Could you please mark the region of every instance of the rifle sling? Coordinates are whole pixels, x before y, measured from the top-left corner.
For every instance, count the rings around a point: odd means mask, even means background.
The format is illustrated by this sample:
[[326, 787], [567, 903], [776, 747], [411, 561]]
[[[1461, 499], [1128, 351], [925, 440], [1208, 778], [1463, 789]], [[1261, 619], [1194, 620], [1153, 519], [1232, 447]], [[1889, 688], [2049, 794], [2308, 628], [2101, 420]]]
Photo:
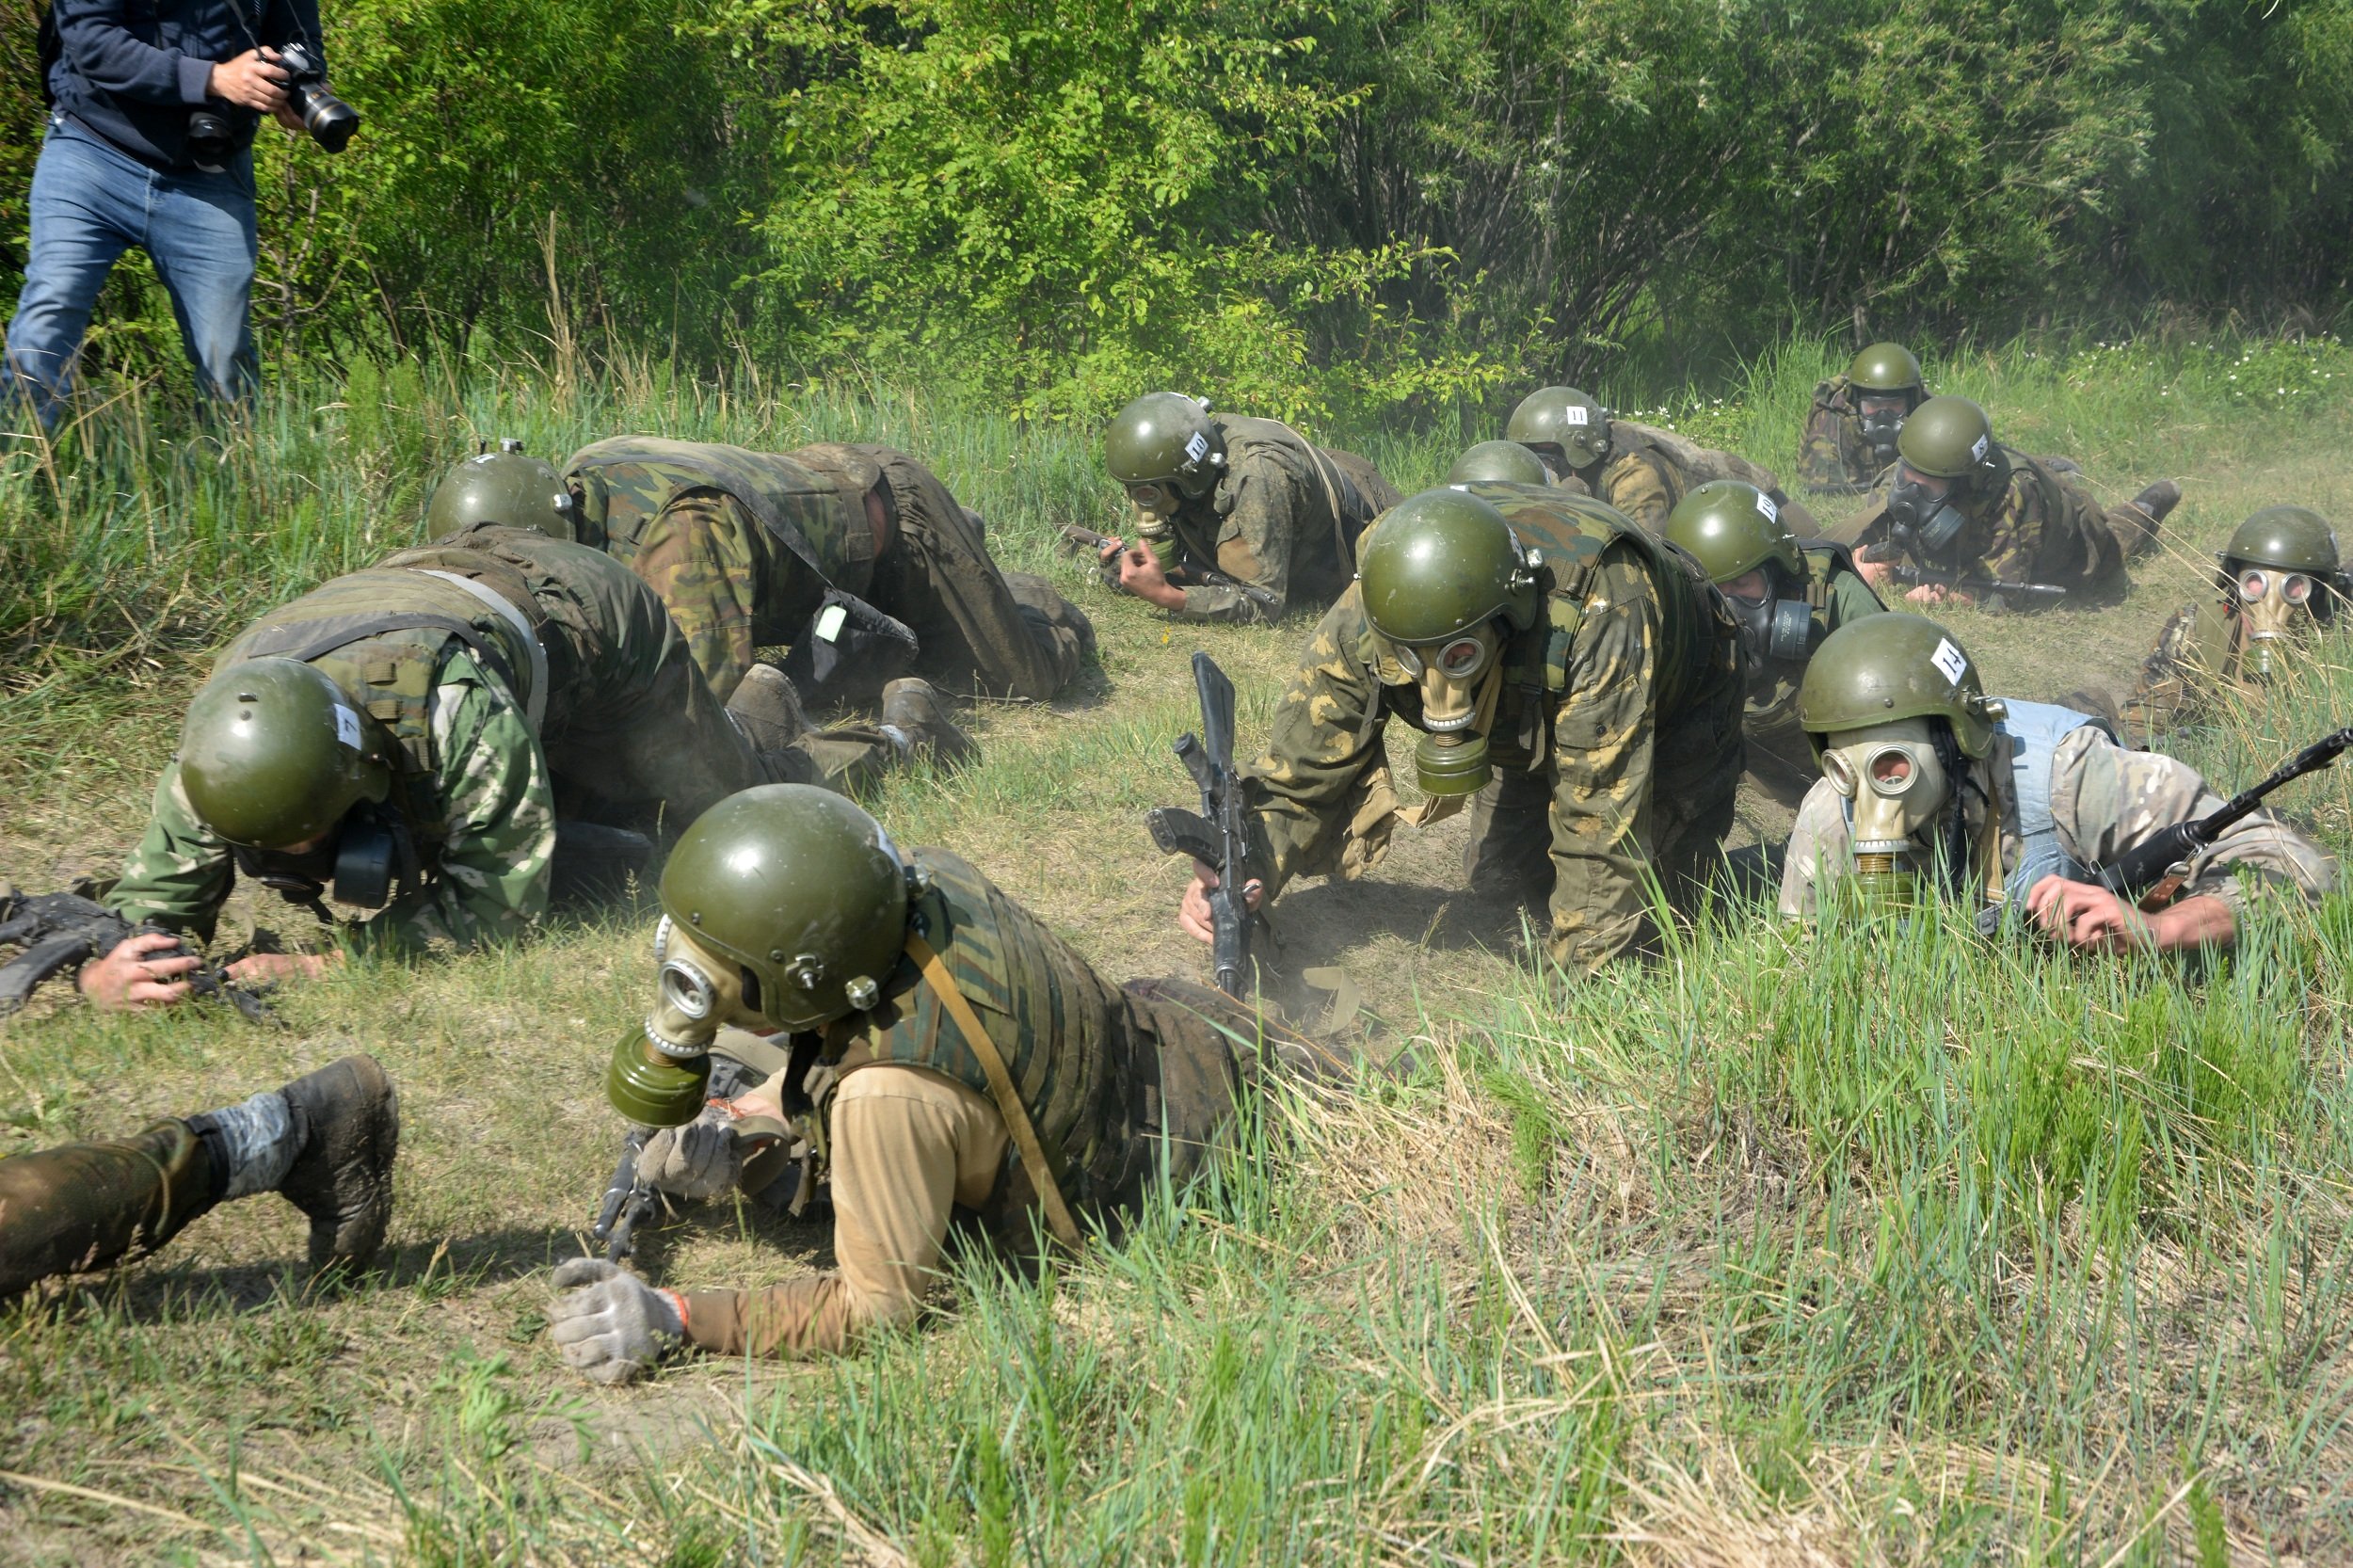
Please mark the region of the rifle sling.
[[965, 1036], [989, 1082], [990, 1093], [1045, 1210], [1049, 1229], [1063, 1245], [1075, 1253], [1082, 1247], [1082, 1235], [1066, 1203], [1027, 1110], [1020, 1099], [1006, 1063], [972, 1008], [956, 986], [941, 956], [920, 937], [910, 933], [904, 951], [917, 963], [923, 980]]

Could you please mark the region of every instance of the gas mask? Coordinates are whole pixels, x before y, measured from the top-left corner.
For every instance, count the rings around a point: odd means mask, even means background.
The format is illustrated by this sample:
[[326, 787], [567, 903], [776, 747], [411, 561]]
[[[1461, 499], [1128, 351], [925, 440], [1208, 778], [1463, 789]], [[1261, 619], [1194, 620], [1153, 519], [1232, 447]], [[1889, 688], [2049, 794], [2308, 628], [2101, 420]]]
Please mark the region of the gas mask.
[[1846, 801], [1855, 885], [1865, 896], [1910, 903], [1921, 875], [1920, 861], [1929, 851], [1930, 832], [1948, 803], [1954, 786], [1939, 756], [1930, 721], [1915, 717], [1862, 729], [1832, 733], [1819, 758], [1827, 779]]
[[1153, 554], [1164, 573], [1176, 568], [1176, 546], [1174, 521], [1181, 498], [1174, 483], [1166, 479], [1128, 484], [1125, 488], [1136, 513], [1135, 528], [1142, 545]]
[[1776, 570], [1767, 572], [1764, 595], [1753, 598], [1725, 593], [1725, 599], [1738, 623], [1751, 672], [1761, 679], [1769, 679], [1771, 666], [1804, 663], [1821, 636], [1811, 606], [1802, 600], [1775, 597], [1775, 590], [1783, 586]]
[[1903, 395], [1865, 394], [1855, 399], [1856, 417], [1861, 436], [1874, 461], [1882, 466], [1894, 462], [1897, 457], [1897, 440], [1903, 422], [1910, 410], [1911, 399]]
[[1406, 672], [1415, 678], [1421, 696], [1423, 733], [1414, 752], [1419, 787], [1433, 797], [1474, 793], [1489, 782], [1493, 772], [1486, 737], [1478, 731], [1486, 678], [1495, 670], [1502, 643], [1501, 629], [1493, 617], [1439, 642], [1418, 645], [1389, 642], [1386, 646]]
[[2316, 620], [2328, 589], [2308, 573], [2289, 571], [2233, 562], [2233, 582], [2247, 629], [2248, 646], [2243, 665], [2245, 679], [2258, 682], [2271, 680], [2284, 669], [2285, 643]]
[[319, 902], [329, 896], [335, 903], [361, 909], [379, 909], [389, 903], [395, 876], [413, 876], [417, 869], [398, 816], [383, 805], [364, 801], [355, 806], [334, 831], [308, 849], [296, 851], [232, 845], [236, 866], [245, 875], [279, 893], [286, 902], [327, 916]]
[[633, 1122], [655, 1127], [681, 1125], [700, 1113], [706, 1099], [711, 1069], [708, 1052], [721, 1027], [730, 1024], [758, 1028], [763, 1021], [744, 995], [742, 967], [702, 946], [665, 915], [657, 926], [654, 942], [657, 981], [657, 1000], [642, 1025], [624, 1033], [616, 1049], [608, 1071], [607, 1091], [612, 1103]]
[[1945, 481], [1946, 488], [1941, 495], [1908, 468], [1899, 469], [1891, 489], [1886, 510], [1892, 538], [1918, 562], [1927, 565], [1942, 558], [1957, 541], [1968, 520], [1955, 504], [1960, 495], [1960, 481]]

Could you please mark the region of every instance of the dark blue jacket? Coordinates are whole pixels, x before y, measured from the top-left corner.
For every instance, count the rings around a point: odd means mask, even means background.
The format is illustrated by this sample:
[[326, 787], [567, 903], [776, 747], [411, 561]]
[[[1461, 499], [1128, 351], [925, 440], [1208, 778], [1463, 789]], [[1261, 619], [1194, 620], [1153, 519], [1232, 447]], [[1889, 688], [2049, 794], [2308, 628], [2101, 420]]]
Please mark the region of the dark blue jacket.
[[[95, 135], [152, 167], [184, 172], [192, 168], [184, 148], [189, 111], [205, 102], [210, 67], [262, 44], [275, 49], [297, 38], [315, 50], [320, 37], [316, 0], [55, 0], [53, 18], [61, 49], [47, 80], [56, 106]], [[262, 116], [216, 99], [211, 105], [229, 119], [240, 149], [249, 146]]]

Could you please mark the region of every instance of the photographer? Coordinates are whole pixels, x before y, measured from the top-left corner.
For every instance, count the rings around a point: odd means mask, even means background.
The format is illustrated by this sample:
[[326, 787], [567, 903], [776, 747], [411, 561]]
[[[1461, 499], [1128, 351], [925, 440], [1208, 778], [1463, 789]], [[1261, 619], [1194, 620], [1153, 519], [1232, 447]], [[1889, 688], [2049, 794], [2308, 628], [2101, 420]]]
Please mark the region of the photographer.
[[130, 247], [146, 249], [171, 297], [185, 350], [213, 396], [242, 399], [256, 382], [255, 352], [248, 316], [257, 252], [252, 140], [263, 114], [339, 152], [359, 120], [326, 87], [315, 0], [57, 0], [42, 23], [40, 54], [51, 114], [30, 191], [30, 249], [0, 384], [29, 398], [45, 426], [54, 425], [94, 302], [116, 260]]

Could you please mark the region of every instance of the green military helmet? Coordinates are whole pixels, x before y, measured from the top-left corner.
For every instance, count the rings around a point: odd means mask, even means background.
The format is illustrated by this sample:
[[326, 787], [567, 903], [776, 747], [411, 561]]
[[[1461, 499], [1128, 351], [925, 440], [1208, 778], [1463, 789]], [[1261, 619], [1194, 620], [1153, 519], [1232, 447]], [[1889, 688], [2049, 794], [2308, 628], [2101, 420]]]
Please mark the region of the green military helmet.
[[1609, 410], [1579, 389], [1550, 385], [1529, 394], [1515, 407], [1507, 424], [1506, 439], [1539, 449], [1548, 445], [1561, 449], [1572, 469], [1582, 469], [1601, 460], [1609, 452]]
[[1715, 480], [1694, 488], [1672, 510], [1665, 532], [1666, 538], [1695, 557], [1718, 585], [1733, 582], [1769, 559], [1779, 561], [1800, 583], [1807, 577], [1806, 564], [1795, 537], [1771, 498], [1753, 486], [1737, 480]]
[[874, 819], [849, 799], [809, 785], [769, 785], [740, 792], [708, 809], [685, 831], [664, 866], [658, 895], [665, 913], [701, 945], [736, 961], [758, 986], [744, 1000], [785, 1029], [808, 1030], [873, 1003], [879, 984], [888, 977], [907, 939], [907, 873], [891, 840]]
[[1989, 753], [2003, 705], [1985, 696], [1977, 667], [1943, 626], [1914, 614], [1889, 612], [1849, 622], [1824, 639], [1808, 664], [1798, 696], [1798, 715], [1818, 760], [1827, 736], [1915, 717], [1946, 718], [1961, 754], [1978, 760]]
[[1543, 486], [1550, 484], [1550, 476], [1540, 458], [1528, 447], [1514, 440], [1497, 440], [1479, 442], [1463, 452], [1445, 476], [1448, 485], [1485, 482]]
[[243, 661], [217, 671], [190, 703], [178, 758], [182, 788], [196, 817], [229, 843], [280, 851], [309, 843], [333, 829], [360, 800], [381, 802], [389, 792], [392, 772], [382, 748], [390, 743], [332, 680], [313, 665], [280, 657]]
[[536, 528], [558, 539], [571, 540], [577, 536], [575, 502], [558, 471], [549, 461], [525, 455], [520, 440], [502, 440], [498, 451], [479, 453], [454, 465], [437, 487], [428, 507], [427, 536], [437, 541], [477, 522], [521, 528]]
[[2331, 577], [2339, 570], [2341, 560], [2337, 538], [2329, 522], [2311, 508], [2291, 504], [2267, 507], [2253, 513], [2237, 528], [2219, 555], [2226, 566], [2240, 563]]
[[1226, 463], [1225, 435], [1212, 419], [1208, 401], [1171, 392], [1147, 393], [1131, 401], [1112, 421], [1105, 434], [1105, 461], [1112, 477], [1122, 485], [1170, 482], [1186, 497], [1197, 500], [1211, 492]]
[[1986, 470], [1995, 462], [1995, 444], [1989, 416], [1977, 403], [1959, 396], [1941, 395], [1925, 400], [1904, 422], [1897, 439], [1897, 450], [1905, 464], [1922, 475], [1965, 481]]
[[1502, 513], [1494, 504], [1458, 489], [1441, 487], [1408, 498], [1379, 518], [1359, 542], [1359, 577], [1366, 612], [1375, 631], [1392, 642], [1412, 645], [1437, 643], [1503, 613], [1521, 630], [1534, 623], [1538, 595], [1533, 561], [1526, 554]]
[[1923, 372], [1916, 356], [1899, 344], [1882, 341], [1858, 351], [1846, 373], [1852, 387], [1865, 392], [1885, 393], [1911, 392], [1916, 399], [1925, 393]]

